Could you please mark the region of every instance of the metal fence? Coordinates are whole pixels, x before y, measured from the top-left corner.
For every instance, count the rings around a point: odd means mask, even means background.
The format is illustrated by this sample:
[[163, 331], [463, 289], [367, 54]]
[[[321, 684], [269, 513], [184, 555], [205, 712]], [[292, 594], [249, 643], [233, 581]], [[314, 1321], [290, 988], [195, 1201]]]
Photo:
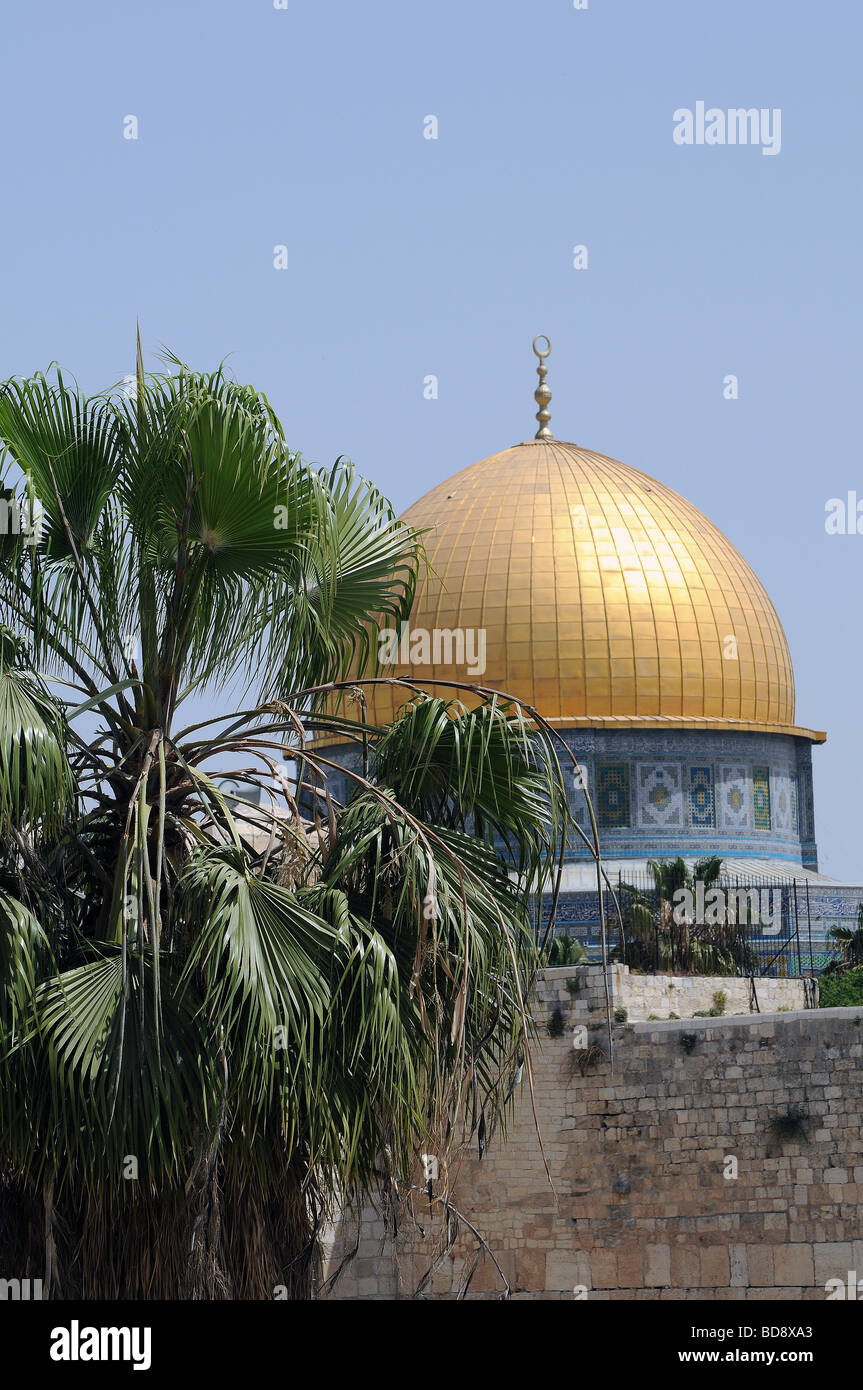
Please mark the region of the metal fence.
[[646, 973], [717, 974], [758, 977], [801, 977], [821, 970], [834, 951], [826, 949], [826, 942], [813, 938], [809, 900], [804, 884], [760, 881], [754, 878], [720, 879], [715, 885], [689, 885], [681, 901], [667, 902], [648, 875], [635, 875], [616, 885], [622, 928], [612, 901], [606, 914], [609, 942], [616, 958]]

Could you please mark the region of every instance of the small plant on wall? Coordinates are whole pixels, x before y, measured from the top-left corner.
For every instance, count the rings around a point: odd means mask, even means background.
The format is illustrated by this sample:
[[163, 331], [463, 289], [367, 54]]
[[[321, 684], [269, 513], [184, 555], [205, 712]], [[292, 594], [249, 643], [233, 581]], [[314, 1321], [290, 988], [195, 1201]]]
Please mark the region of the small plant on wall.
[[565, 1023], [563, 1013], [560, 1007], [556, 1007], [552, 1012], [548, 1019], [547, 1026], [548, 1035], [552, 1038], [558, 1038], [564, 1035], [565, 1029]]
[[591, 1067], [597, 1066], [603, 1061], [607, 1060], [607, 1053], [597, 1044], [592, 1044], [587, 1047], [575, 1052], [575, 1060], [583, 1077]]

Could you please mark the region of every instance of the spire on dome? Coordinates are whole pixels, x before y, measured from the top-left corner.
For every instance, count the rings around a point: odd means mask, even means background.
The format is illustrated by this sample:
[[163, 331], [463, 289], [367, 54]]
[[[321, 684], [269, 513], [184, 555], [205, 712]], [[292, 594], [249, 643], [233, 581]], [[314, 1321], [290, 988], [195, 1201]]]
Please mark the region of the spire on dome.
[[[539, 360], [537, 371], [539, 378], [539, 384], [534, 394], [536, 401], [540, 408], [536, 416], [540, 426], [534, 438], [552, 440], [553, 436], [548, 426], [550, 418], [550, 412], [548, 406], [552, 396], [551, 391], [545, 380], [547, 373], [545, 361], [551, 350], [551, 343], [547, 336], [541, 334], [533, 339], [533, 350]], [[542, 339], [546, 343], [545, 349], [541, 350], [537, 345]]]

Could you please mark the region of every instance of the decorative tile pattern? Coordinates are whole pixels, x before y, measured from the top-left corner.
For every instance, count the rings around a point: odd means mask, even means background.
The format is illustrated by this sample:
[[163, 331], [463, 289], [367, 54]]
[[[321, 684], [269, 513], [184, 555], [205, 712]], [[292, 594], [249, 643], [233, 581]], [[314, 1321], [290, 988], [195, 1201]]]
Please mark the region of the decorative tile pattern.
[[721, 825], [723, 829], [737, 830], [750, 829], [751, 825], [749, 806], [747, 768], [742, 765], [720, 765], [718, 799]]
[[773, 774], [770, 796], [770, 805], [773, 828], [778, 831], [789, 832], [796, 828], [792, 821], [792, 805], [791, 774], [786, 770], [780, 770]]
[[715, 826], [715, 810], [714, 775], [712, 766], [697, 766], [689, 768], [689, 786], [688, 797], [689, 821], [692, 826], [698, 828], [711, 828]]
[[663, 764], [659, 765], [639, 764], [637, 768], [637, 806], [638, 824], [644, 826], [681, 827], [683, 822], [682, 767], [678, 764]]
[[759, 830], [771, 830], [771, 818], [769, 776], [769, 769], [765, 767], [754, 767], [752, 771], [754, 818], [754, 829]]
[[814, 815], [813, 790], [811, 770], [807, 769], [800, 774], [801, 779], [798, 788], [798, 812], [801, 825], [801, 838], [809, 840], [814, 832]]
[[[590, 823], [587, 807], [587, 796], [593, 793], [593, 771], [585, 759], [579, 758], [578, 768], [570, 768], [569, 779], [569, 802], [571, 813], [576, 824], [584, 830], [588, 830]], [[584, 840], [574, 831], [569, 838], [569, 856], [580, 854], [584, 848]]]
[[597, 764], [597, 813], [599, 826], [606, 828], [627, 828], [630, 824], [629, 789], [629, 769], [626, 763]]
[[[601, 810], [596, 767], [597, 763], [617, 770], [606, 799], [601, 832], [605, 856], [616, 859], [669, 858], [679, 854], [696, 859], [712, 852], [724, 857], [775, 859], [782, 864], [817, 869], [811, 777], [811, 748], [786, 735], [684, 730], [636, 730], [583, 728], [562, 731], [564, 740], [588, 772], [588, 782], [598, 814]], [[655, 783], [643, 771], [682, 767], [680, 787], [685, 809], [682, 825], [675, 822], [673, 808], [660, 796], [647, 799]], [[772, 830], [757, 829], [753, 818], [753, 768], [770, 768], [769, 807]], [[589, 824], [584, 797], [573, 777], [566, 782], [572, 813], [586, 832]], [[566, 848], [566, 860], [575, 863], [588, 862], [591, 853], [574, 830]], [[348, 745], [332, 749], [333, 761], [359, 771], [362, 758]], [[670, 822], [663, 825], [661, 802]]]

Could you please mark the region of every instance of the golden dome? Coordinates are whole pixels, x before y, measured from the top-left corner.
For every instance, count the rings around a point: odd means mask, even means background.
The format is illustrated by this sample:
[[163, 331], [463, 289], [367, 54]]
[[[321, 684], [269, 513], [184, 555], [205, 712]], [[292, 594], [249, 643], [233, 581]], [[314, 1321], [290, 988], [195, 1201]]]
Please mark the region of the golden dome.
[[[724, 535], [686, 499], [636, 469], [573, 444], [540, 437], [483, 459], [430, 490], [406, 512], [403, 520], [424, 531], [429, 567], [413, 606], [409, 630], [485, 630], [485, 673], [469, 676], [463, 664], [396, 665], [394, 672], [428, 687], [436, 680], [472, 681], [519, 696], [559, 727], [706, 728], [797, 734], [821, 743], [825, 735], [795, 727], [794, 677], [788, 646], [779, 618], [756, 575]], [[380, 685], [367, 688], [370, 723], [387, 723], [408, 696], [403, 689]], [[459, 692], [439, 687], [434, 693], [454, 698]]]

